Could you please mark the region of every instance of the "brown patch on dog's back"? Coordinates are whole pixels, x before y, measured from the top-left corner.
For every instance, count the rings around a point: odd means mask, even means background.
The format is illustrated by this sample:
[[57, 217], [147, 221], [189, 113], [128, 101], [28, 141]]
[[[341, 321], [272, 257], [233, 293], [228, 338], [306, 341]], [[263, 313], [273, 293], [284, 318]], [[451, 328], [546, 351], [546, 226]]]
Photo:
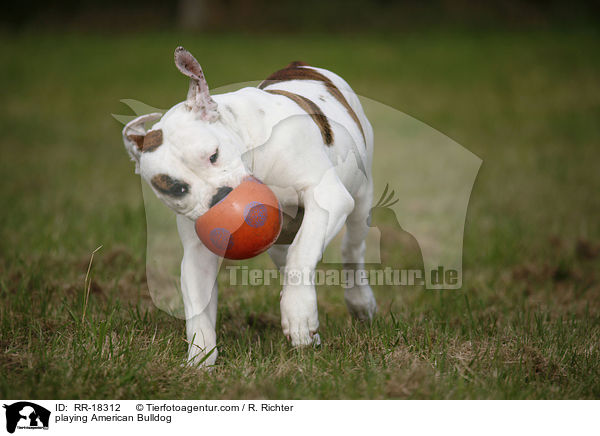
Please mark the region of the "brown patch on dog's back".
[[310, 115], [314, 122], [316, 123], [320, 130], [324, 143], [328, 146], [332, 145], [333, 141], [333, 134], [328, 119], [317, 105], [309, 99], [300, 95], [288, 91], [280, 90], [266, 90], [266, 92], [273, 94], [285, 96], [293, 101]]
[[293, 61], [285, 67], [286, 69], [299, 67], [304, 66], [309, 66], [308, 64], [302, 61]]
[[329, 78], [300, 61], [296, 61], [290, 63], [287, 67], [273, 73], [264, 80], [258, 86], [259, 89], [263, 89], [270, 85], [285, 81], [298, 80], [312, 80], [322, 82], [326, 87], [329, 92], [339, 103], [343, 105], [346, 110], [358, 127], [360, 131], [366, 146], [366, 139], [363, 128], [356, 114], [340, 90]]

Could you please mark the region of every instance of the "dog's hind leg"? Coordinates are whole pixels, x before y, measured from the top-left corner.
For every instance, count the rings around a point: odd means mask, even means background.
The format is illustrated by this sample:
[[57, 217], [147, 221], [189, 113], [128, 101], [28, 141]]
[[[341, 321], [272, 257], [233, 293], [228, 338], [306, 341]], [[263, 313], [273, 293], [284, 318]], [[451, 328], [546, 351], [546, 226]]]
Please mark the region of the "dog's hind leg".
[[[345, 269], [359, 270], [364, 269], [364, 263], [366, 247], [365, 241], [369, 228], [367, 222], [372, 202], [372, 181], [367, 181], [363, 191], [355, 199], [355, 208], [346, 220], [346, 231], [342, 243], [342, 259]], [[371, 288], [368, 282], [362, 283], [354, 283], [353, 286], [345, 290], [345, 301], [350, 314], [355, 318], [362, 321], [370, 321], [376, 312], [376, 302]], [[355, 279], [360, 275], [354, 274]], [[367, 276], [364, 280], [368, 280]]]

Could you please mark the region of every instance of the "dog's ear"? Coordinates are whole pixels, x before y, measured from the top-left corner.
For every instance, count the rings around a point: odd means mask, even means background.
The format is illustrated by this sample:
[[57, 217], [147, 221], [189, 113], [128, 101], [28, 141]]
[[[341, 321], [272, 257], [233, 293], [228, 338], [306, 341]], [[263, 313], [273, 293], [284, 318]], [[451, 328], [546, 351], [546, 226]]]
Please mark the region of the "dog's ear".
[[143, 115], [129, 122], [124, 128], [122, 132], [125, 147], [131, 158], [135, 163], [135, 170], [136, 174], [139, 174], [139, 162], [143, 147], [146, 134], [145, 123], [155, 121], [161, 118], [162, 114], [160, 113], [150, 113], [152, 114]]
[[180, 46], [176, 48], [174, 56], [177, 68], [186, 76], [190, 77], [190, 84], [187, 97], [185, 104], [188, 109], [198, 113], [200, 118], [205, 121], [214, 122], [219, 116], [217, 109], [217, 104], [210, 95], [209, 88], [200, 65], [190, 52]]

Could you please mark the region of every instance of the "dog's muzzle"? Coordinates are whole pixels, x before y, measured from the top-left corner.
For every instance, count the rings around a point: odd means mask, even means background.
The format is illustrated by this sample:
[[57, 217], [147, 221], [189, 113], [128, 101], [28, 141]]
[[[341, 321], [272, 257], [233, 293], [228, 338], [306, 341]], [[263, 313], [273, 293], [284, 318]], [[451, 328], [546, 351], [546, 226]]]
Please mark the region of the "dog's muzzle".
[[210, 203], [210, 207], [212, 207], [216, 204], [223, 200], [233, 189], [234, 188], [223, 186], [225, 187], [222, 187], [218, 188], [217, 192], [212, 198]]

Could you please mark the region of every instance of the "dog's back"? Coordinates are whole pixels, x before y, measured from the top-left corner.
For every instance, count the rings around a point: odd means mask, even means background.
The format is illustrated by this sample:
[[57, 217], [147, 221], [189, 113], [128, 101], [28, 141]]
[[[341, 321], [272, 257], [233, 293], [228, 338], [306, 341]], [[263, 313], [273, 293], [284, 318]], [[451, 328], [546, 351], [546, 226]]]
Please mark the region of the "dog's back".
[[282, 95], [290, 97], [299, 96], [298, 101], [302, 104], [301, 100], [308, 100], [312, 110], [321, 111], [327, 118], [345, 126], [350, 126], [349, 131], [357, 145], [361, 145], [368, 150], [373, 147], [373, 130], [364, 112], [358, 97], [347, 82], [338, 75], [328, 70], [310, 66], [302, 62], [297, 61], [290, 63], [287, 67], [272, 74], [259, 84], [258, 88], [274, 93], [282, 91]]

